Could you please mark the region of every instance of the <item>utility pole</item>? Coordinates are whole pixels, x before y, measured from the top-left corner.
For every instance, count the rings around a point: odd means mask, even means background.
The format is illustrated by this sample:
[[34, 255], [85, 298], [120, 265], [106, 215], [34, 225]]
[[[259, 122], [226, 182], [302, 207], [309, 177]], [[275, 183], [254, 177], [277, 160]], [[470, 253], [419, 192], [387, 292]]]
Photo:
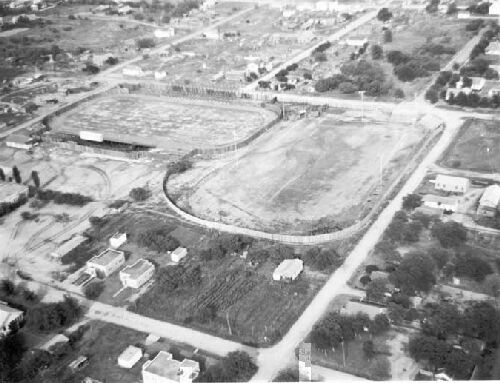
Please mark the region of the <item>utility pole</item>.
[[361, 111], [361, 122], [364, 123], [364, 95], [365, 91], [358, 91], [359, 95], [360, 93], [362, 106]]
[[229, 335], [232, 335], [232, 330], [230, 325], [228, 311], [226, 311], [226, 317], [228, 328]]

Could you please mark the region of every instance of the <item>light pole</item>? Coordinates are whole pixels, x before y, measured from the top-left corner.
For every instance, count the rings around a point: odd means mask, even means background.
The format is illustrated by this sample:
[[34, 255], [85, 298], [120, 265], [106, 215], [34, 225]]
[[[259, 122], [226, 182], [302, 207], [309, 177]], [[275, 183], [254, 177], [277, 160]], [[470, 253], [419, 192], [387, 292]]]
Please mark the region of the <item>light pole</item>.
[[361, 122], [364, 123], [364, 95], [365, 91], [364, 90], [362, 91], [358, 91], [359, 95], [360, 93], [362, 106], [361, 113]]

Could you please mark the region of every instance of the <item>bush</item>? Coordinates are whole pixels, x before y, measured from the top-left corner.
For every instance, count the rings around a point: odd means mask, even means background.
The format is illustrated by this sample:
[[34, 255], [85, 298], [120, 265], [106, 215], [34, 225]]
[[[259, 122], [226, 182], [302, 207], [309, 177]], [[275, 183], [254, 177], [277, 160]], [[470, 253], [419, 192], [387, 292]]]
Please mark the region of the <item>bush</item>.
[[46, 201], [52, 201], [57, 204], [66, 204], [70, 205], [83, 206], [92, 201], [92, 198], [76, 193], [66, 193], [47, 189], [43, 190], [37, 190], [37, 196], [39, 200]]
[[418, 207], [421, 206], [422, 202], [422, 197], [418, 194], [407, 194], [403, 199], [403, 203], [402, 205], [405, 210], [413, 210]]
[[446, 248], [457, 247], [461, 246], [467, 239], [467, 231], [463, 225], [459, 223], [455, 222], [448, 222], [444, 223], [438, 222], [432, 226], [431, 232], [434, 237], [438, 239], [442, 247]]
[[160, 252], [171, 251], [179, 247], [180, 243], [176, 238], [170, 235], [170, 233], [174, 228], [167, 226], [156, 228], [143, 231], [139, 233], [137, 240], [138, 245], [149, 249], [155, 251]]
[[152, 48], [155, 47], [156, 43], [154, 39], [152, 38], [142, 38], [138, 40], [137, 41], [137, 47], [140, 49]]
[[377, 19], [383, 22], [385, 22], [392, 18], [392, 13], [387, 9], [389, 8], [381, 8], [378, 13], [377, 15]]
[[97, 299], [104, 290], [105, 286], [105, 285], [103, 281], [97, 281], [87, 284], [84, 288], [84, 294], [87, 299], [93, 300]]
[[470, 254], [464, 254], [457, 256], [455, 263], [455, 272], [457, 276], [463, 276], [468, 277], [478, 282], [482, 282], [486, 276], [493, 273], [493, 270], [489, 263], [484, 260], [478, 256]]
[[137, 202], [141, 202], [147, 200], [150, 196], [150, 191], [147, 189], [142, 187], [139, 187], [132, 189], [129, 194], [129, 195], [133, 200]]
[[384, 33], [383, 37], [384, 43], [388, 43], [392, 42], [393, 38], [392, 33], [392, 31], [388, 29], [384, 31]]
[[338, 88], [341, 93], [346, 94], [350, 94], [354, 93], [359, 89], [351, 82], [342, 82], [339, 86]]

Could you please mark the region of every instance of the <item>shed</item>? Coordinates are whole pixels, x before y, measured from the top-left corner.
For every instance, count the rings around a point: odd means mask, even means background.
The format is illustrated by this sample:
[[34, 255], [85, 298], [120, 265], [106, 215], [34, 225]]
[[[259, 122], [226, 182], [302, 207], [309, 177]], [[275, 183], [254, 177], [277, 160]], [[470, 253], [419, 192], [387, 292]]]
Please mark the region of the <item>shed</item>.
[[385, 307], [381, 307], [376, 305], [368, 304], [356, 301], [350, 301], [341, 309], [341, 313], [349, 315], [355, 315], [361, 313], [367, 314], [371, 318], [369, 319], [374, 319], [376, 315], [381, 314], [385, 314], [387, 310]]
[[10, 331], [10, 326], [12, 322], [16, 322], [20, 323], [23, 319], [24, 315], [23, 311], [13, 308], [4, 303], [0, 302], [0, 336], [8, 334]]
[[57, 344], [62, 343], [60, 344], [65, 344], [69, 342], [69, 338], [63, 334], [57, 334], [54, 336], [40, 347], [40, 349], [47, 351], [52, 347]]
[[290, 280], [295, 280], [302, 271], [303, 269], [303, 260], [296, 258], [298, 259], [286, 259], [282, 261], [278, 267], [274, 270], [273, 275], [273, 280], [278, 281], [283, 279]]
[[457, 177], [439, 174], [435, 180], [435, 190], [441, 190], [450, 192], [461, 193], [465, 193], [469, 190], [470, 183], [468, 179], [463, 177]]
[[477, 213], [480, 215], [491, 217], [495, 216], [500, 204], [500, 186], [496, 184], [487, 187], [480, 198]]
[[171, 257], [172, 261], [177, 263], [187, 256], [187, 249], [182, 247], [178, 247], [171, 253]]
[[50, 257], [54, 259], [59, 261], [62, 257], [78, 246], [82, 243], [86, 241], [87, 239], [86, 237], [79, 235], [77, 235], [66, 241], [60, 244], [58, 248], [50, 253]]
[[118, 270], [125, 262], [124, 252], [120, 251], [109, 248], [102, 252], [98, 255], [90, 259], [87, 263], [87, 268], [91, 273], [94, 272], [99, 276], [106, 277], [110, 275], [114, 272]]
[[117, 249], [127, 241], [127, 234], [125, 233], [121, 233], [117, 232], [109, 239], [109, 243], [111, 248]]
[[31, 137], [23, 135], [17, 134], [10, 134], [6, 139], [6, 145], [13, 148], [20, 149], [28, 150], [32, 148], [33, 146], [33, 140]]
[[459, 202], [457, 198], [451, 197], [444, 197], [431, 194], [426, 194], [422, 199], [424, 206], [436, 209], [441, 209], [447, 211], [456, 212], [458, 209]]
[[154, 275], [155, 269], [154, 265], [151, 262], [144, 259], [140, 259], [132, 265], [130, 265], [121, 270], [119, 275], [120, 279], [124, 286], [134, 288], [139, 288], [152, 278], [151, 277]]
[[143, 354], [141, 349], [137, 347], [130, 345], [119, 355], [118, 360], [118, 364], [120, 367], [129, 369], [133, 367], [142, 357]]

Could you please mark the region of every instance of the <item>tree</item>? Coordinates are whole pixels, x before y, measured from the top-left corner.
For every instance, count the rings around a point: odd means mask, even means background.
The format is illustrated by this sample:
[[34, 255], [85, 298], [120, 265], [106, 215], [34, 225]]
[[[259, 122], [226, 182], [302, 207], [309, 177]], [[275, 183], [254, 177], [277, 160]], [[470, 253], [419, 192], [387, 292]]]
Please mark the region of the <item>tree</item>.
[[366, 291], [366, 298], [371, 301], [378, 302], [383, 302], [385, 298], [385, 293], [388, 291], [387, 286], [387, 280], [381, 278], [371, 281], [368, 285]]
[[5, 172], [4, 174], [3, 168], [0, 168], [0, 181], [5, 181], [6, 179]]
[[462, 245], [467, 239], [467, 231], [465, 227], [460, 223], [452, 221], [447, 223], [439, 222], [435, 223], [431, 230], [432, 235], [437, 238], [441, 245], [445, 248], [458, 247]]
[[150, 191], [147, 189], [142, 187], [139, 187], [132, 189], [129, 194], [130, 197], [134, 200], [138, 202], [144, 201], [148, 199], [150, 196]]
[[401, 99], [405, 97], [404, 91], [400, 88], [396, 88], [398, 89], [395, 89], [394, 93], [394, 97], [398, 99]]
[[412, 210], [422, 205], [422, 196], [418, 194], [407, 194], [403, 199], [403, 203], [402, 205], [405, 210]]
[[376, 44], [371, 46], [371, 55], [373, 60], [379, 60], [383, 58], [383, 48], [379, 45]]
[[392, 13], [385, 7], [380, 9], [377, 15], [377, 19], [383, 22], [385, 22], [392, 18]]
[[15, 166], [12, 169], [12, 173], [14, 181], [19, 184], [23, 181], [22, 180], [19, 169]]
[[435, 246], [430, 248], [429, 248], [427, 253], [433, 258], [435, 262], [438, 269], [441, 270], [448, 262], [451, 258], [453, 254], [450, 250]]
[[472, 337], [476, 337], [482, 340], [486, 341], [494, 339], [497, 339], [499, 333], [500, 319], [499, 314], [493, 305], [484, 301], [475, 303], [464, 311], [464, 334]]
[[500, 275], [496, 274], [492, 274], [487, 276], [486, 277], [482, 284], [483, 291], [489, 295], [497, 299], [500, 295]]
[[137, 41], [137, 47], [140, 49], [153, 48], [156, 44], [155, 40], [152, 38], [142, 38], [138, 40]]
[[351, 94], [357, 91], [358, 89], [354, 83], [345, 81], [347, 82], [345, 82], [340, 83], [338, 88], [341, 93], [346, 94]]
[[105, 285], [103, 281], [96, 281], [88, 284], [84, 287], [84, 294], [87, 299], [89, 299], [94, 300], [98, 298], [103, 291], [105, 287]]
[[210, 304], [206, 306], [205, 306], [199, 310], [197, 317], [201, 323], [207, 323], [213, 321], [217, 316], [217, 308], [214, 304]]
[[31, 176], [32, 179], [36, 188], [39, 188], [40, 186], [40, 181], [38, 173], [36, 170], [33, 170]]
[[425, 99], [434, 104], [439, 101], [439, 96], [438, 91], [433, 87], [431, 87], [426, 91], [425, 95]]
[[48, 352], [44, 350], [40, 350], [36, 349], [25, 354], [20, 363], [18, 368], [22, 376], [25, 381], [29, 381], [35, 378], [38, 372], [48, 367], [52, 363], [53, 359], [52, 355]]
[[377, 335], [387, 331], [390, 329], [390, 321], [387, 315], [383, 314], [377, 314], [372, 322], [370, 326], [371, 333], [374, 335]]
[[457, 5], [454, 3], [448, 4], [447, 15], [451, 15], [457, 13], [458, 11]]
[[455, 266], [455, 274], [458, 276], [463, 276], [471, 278], [478, 282], [482, 282], [486, 276], [493, 273], [493, 270], [489, 263], [478, 256], [467, 252], [464, 254], [460, 254], [456, 257]]
[[374, 358], [371, 362], [368, 368], [371, 377], [375, 380], [389, 380], [391, 376], [390, 371], [390, 364], [387, 358]]
[[427, 335], [436, 337], [445, 340], [450, 336], [460, 334], [462, 327], [462, 316], [456, 305], [447, 303], [443, 303], [435, 307], [435, 310], [427, 316], [427, 320], [422, 326], [423, 333]]
[[385, 263], [399, 263], [402, 258], [400, 254], [396, 249], [395, 244], [390, 241], [384, 240], [378, 242], [375, 246], [375, 250], [376, 254], [380, 256]]
[[391, 282], [392, 280], [397, 287], [400, 287], [402, 292], [411, 296], [415, 295], [416, 292], [429, 292], [436, 282], [436, 278], [434, 274], [436, 266], [434, 260], [427, 254], [417, 251], [412, 251], [405, 255], [401, 263], [397, 268], [390, 276]]
[[372, 340], [367, 340], [363, 342], [363, 352], [365, 356], [369, 359], [372, 359], [376, 352], [375, 353], [375, 348], [374, 344]]
[[250, 380], [257, 370], [257, 366], [246, 352], [240, 351], [231, 352], [218, 363], [209, 367], [206, 371], [201, 374], [198, 380], [204, 382], [229, 382], [246, 381]]

